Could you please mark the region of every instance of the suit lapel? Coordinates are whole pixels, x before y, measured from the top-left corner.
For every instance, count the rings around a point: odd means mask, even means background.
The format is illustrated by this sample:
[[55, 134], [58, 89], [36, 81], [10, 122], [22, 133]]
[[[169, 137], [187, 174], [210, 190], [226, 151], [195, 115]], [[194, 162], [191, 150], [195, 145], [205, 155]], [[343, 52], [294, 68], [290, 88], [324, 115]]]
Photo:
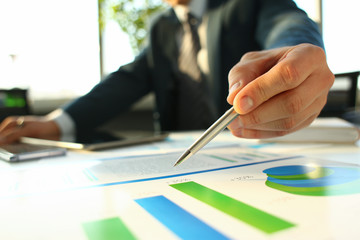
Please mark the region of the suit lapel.
[[181, 24], [177, 18], [175, 13], [172, 9], [169, 13], [168, 20], [164, 21], [164, 25], [162, 29], [163, 37], [162, 35], [163, 41], [161, 42], [165, 43], [167, 43], [160, 47], [164, 48], [165, 55], [167, 56], [173, 61], [172, 64], [176, 63], [178, 56], [178, 47], [176, 39], [177, 33], [178, 32], [180, 27], [181, 27]]
[[212, 92], [214, 97], [215, 103], [218, 103], [220, 98], [219, 91], [215, 91], [215, 89], [219, 89], [221, 86], [221, 81], [224, 81], [221, 79], [221, 34], [222, 26], [221, 21], [223, 10], [223, 6], [221, 1], [215, 1], [211, 0], [213, 1], [209, 1], [208, 20], [207, 42], [208, 50], [208, 60], [210, 72], [209, 76], [211, 76], [209, 80], [212, 86]]

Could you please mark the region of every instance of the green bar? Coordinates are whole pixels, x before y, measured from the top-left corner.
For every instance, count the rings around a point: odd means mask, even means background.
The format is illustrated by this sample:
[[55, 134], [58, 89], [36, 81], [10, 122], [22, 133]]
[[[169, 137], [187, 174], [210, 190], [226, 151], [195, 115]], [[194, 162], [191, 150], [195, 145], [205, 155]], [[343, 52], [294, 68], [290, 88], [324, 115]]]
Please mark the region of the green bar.
[[258, 229], [266, 233], [274, 233], [295, 226], [294, 224], [270, 214], [263, 211], [218, 192], [201, 185], [194, 182], [187, 182], [183, 183], [169, 185], [178, 190], [203, 202], [213, 207]]
[[132, 239], [136, 239], [126, 226], [119, 218], [115, 217], [116, 218], [112, 218], [96, 221], [83, 223], [83, 229], [84, 229], [89, 240], [105, 240]]

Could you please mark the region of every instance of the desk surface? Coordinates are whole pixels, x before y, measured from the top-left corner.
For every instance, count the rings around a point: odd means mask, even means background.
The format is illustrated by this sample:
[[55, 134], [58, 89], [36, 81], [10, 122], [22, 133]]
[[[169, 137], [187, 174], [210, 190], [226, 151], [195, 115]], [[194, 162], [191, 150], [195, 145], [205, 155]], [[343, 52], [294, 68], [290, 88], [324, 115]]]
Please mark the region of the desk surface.
[[82, 239], [87, 240], [112, 239], [291, 239], [356, 239], [360, 234], [358, 215], [360, 217], [360, 151], [359, 142], [355, 145], [317, 144], [291, 144], [261, 143], [251, 140], [236, 139], [226, 131], [212, 141], [207, 148], [202, 150], [192, 158], [176, 168], [172, 167], [179, 155], [200, 133], [172, 134], [165, 142], [100, 152], [76, 152], [70, 151], [66, 157], [62, 157], [15, 164], [0, 162], [0, 239]]

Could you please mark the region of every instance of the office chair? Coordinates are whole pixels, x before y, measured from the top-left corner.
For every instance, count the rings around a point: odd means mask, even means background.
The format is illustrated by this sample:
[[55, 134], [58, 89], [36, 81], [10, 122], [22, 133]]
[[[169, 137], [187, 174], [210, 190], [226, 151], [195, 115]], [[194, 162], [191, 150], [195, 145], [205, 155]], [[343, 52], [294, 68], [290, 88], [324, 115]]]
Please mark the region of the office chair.
[[358, 71], [356, 72], [352, 72], [337, 74], [335, 74], [335, 82], [332, 88], [330, 89], [327, 102], [320, 115], [320, 116], [325, 117], [342, 117], [343, 114], [350, 112], [355, 111], [357, 99], [358, 85], [358, 80], [360, 72]]

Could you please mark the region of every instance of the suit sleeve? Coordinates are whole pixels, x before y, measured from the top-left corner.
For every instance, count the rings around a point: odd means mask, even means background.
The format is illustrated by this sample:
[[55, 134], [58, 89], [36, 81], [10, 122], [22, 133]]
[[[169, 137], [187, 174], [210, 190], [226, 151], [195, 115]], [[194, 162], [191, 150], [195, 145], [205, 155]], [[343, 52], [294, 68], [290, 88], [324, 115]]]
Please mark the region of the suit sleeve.
[[260, 6], [259, 19], [256, 34], [257, 41], [261, 44], [264, 49], [269, 49], [279, 47], [296, 45], [302, 43], [310, 43], [324, 48], [323, 40], [316, 23], [311, 20], [304, 11], [300, 10], [292, 0], [262, 0]]
[[149, 93], [152, 87], [151, 74], [148, 66], [147, 49], [131, 63], [120, 67], [118, 71], [114, 72], [108, 76], [98, 84], [88, 93], [84, 96], [80, 97], [64, 107], [64, 109], [71, 117], [74, 120], [76, 128], [76, 136], [78, 137], [97, 127], [108, 120], [129, 109], [132, 104], [148, 93]]

